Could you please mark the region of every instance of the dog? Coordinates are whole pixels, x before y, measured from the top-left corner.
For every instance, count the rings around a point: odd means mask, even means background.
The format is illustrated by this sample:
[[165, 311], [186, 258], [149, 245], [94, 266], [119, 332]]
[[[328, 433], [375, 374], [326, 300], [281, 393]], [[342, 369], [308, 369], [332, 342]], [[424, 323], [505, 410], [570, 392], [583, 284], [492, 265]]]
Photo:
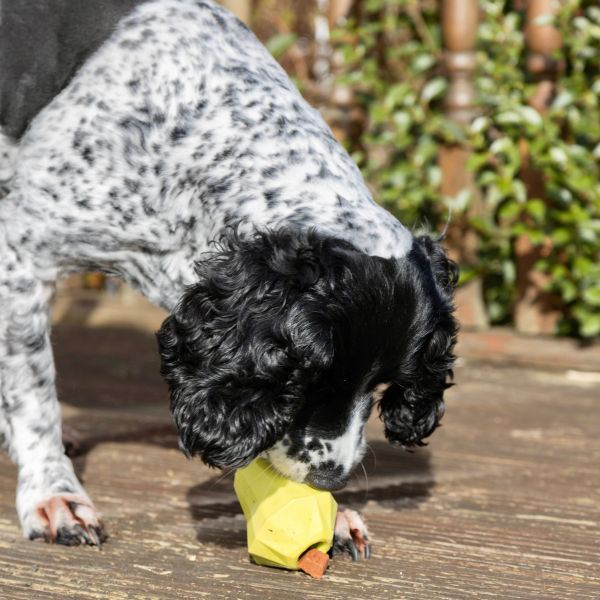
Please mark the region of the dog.
[[[444, 411], [443, 391], [450, 385], [457, 331], [452, 298], [459, 271], [436, 238], [414, 235], [374, 201], [358, 170], [317, 112], [306, 103], [282, 69], [242, 22], [210, 0], [107, 0], [101, 4], [77, 0], [2, 0], [0, 48], [0, 104], [6, 196], [0, 200], [0, 426], [4, 447], [19, 468], [17, 506], [25, 537], [63, 544], [100, 544], [106, 535], [99, 517], [64, 452], [51, 346], [49, 304], [59, 274], [94, 269], [120, 278], [171, 314], [157, 333], [162, 373], [170, 389], [171, 408], [183, 452], [216, 467], [243, 467], [258, 456], [266, 457], [280, 474], [323, 490], [342, 490], [365, 451], [364, 427], [374, 406], [378, 406], [388, 440], [403, 449], [419, 445], [434, 431]], [[369, 535], [358, 513], [341, 511], [336, 522], [334, 551], [369, 557]]]

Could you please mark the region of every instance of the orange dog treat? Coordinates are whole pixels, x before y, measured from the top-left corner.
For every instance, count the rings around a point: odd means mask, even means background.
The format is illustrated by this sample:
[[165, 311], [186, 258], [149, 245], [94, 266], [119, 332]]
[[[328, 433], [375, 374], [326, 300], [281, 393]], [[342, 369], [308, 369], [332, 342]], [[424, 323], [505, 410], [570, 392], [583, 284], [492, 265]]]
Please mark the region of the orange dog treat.
[[330, 560], [329, 555], [317, 549], [313, 548], [306, 552], [298, 562], [298, 568], [304, 571], [308, 574], [317, 579], [321, 579], [329, 564]]

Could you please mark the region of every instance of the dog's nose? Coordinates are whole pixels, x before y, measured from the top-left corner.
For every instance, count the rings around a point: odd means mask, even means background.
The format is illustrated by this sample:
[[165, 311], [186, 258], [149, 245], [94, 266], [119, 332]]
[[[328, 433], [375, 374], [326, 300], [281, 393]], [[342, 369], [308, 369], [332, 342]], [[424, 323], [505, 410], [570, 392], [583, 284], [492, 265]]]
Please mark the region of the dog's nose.
[[306, 483], [315, 488], [320, 490], [333, 492], [341, 490], [346, 487], [350, 476], [334, 471], [315, 470], [310, 472], [306, 477]]

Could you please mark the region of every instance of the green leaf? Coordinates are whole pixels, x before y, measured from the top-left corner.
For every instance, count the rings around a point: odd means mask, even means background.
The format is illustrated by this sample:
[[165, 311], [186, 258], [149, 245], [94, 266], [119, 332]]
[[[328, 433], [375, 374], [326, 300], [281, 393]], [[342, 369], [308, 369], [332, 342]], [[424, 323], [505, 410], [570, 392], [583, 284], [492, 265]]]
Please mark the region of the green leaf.
[[299, 37], [297, 33], [287, 33], [283, 34], [278, 34], [270, 38], [265, 45], [273, 57], [277, 58], [287, 51], [298, 38]]
[[597, 232], [600, 232], [600, 219], [590, 219], [583, 225], [581, 226]]
[[569, 280], [565, 280], [560, 282], [559, 286], [562, 300], [567, 303], [569, 303], [576, 299], [578, 295], [578, 289], [574, 282]]
[[595, 21], [600, 24], [600, 8], [596, 6], [591, 6], [587, 8], [586, 12], [589, 18]]
[[546, 215], [546, 204], [542, 200], [538, 199], [532, 199], [526, 202], [526, 209], [529, 214], [538, 222], [542, 222]]
[[480, 133], [489, 127], [490, 121], [489, 117], [481, 116], [474, 119], [470, 126], [470, 130], [474, 133]]
[[496, 229], [495, 224], [492, 220], [488, 218], [476, 217], [470, 217], [468, 221], [469, 224], [472, 229], [483, 236], [487, 237], [491, 236]]
[[575, 17], [572, 21], [572, 23], [576, 28], [581, 30], [585, 30], [589, 28], [591, 24], [589, 20], [584, 17]]
[[522, 204], [526, 202], [527, 196], [527, 191], [523, 182], [519, 179], [514, 179], [511, 183], [511, 190], [515, 197], [518, 202]]
[[513, 149], [515, 144], [507, 137], [503, 137], [496, 140], [490, 145], [489, 149], [491, 153], [495, 155], [503, 153]]
[[518, 216], [522, 212], [523, 208], [521, 204], [513, 200], [509, 200], [500, 207], [498, 214], [501, 219], [512, 219]]
[[543, 124], [543, 120], [539, 112], [533, 108], [529, 106], [519, 106], [518, 110], [526, 123], [536, 128], [540, 128]]
[[428, 103], [432, 100], [436, 98], [441, 96], [446, 90], [448, 86], [448, 83], [446, 79], [442, 77], [435, 77], [426, 83], [423, 87], [421, 91], [420, 98], [424, 103]]
[[568, 156], [566, 152], [561, 148], [557, 147], [552, 147], [549, 152], [551, 159], [556, 163], [562, 166], [568, 161]]
[[584, 227], [580, 227], [579, 232], [580, 238], [584, 241], [590, 244], [594, 244], [598, 240], [596, 233], [592, 230]]
[[534, 246], [538, 246], [543, 244], [545, 240], [545, 235], [543, 231], [533, 229], [528, 231], [528, 235], [531, 243]]
[[573, 200], [573, 196], [569, 189], [563, 188], [557, 188], [549, 187], [547, 192], [552, 199], [566, 205], [570, 204]]
[[436, 64], [436, 59], [433, 55], [429, 54], [420, 54], [415, 58], [411, 64], [411, 68], [414, 74], [418, 74], [422, 73], [426, 71]]
[[407, 83], [399, 83], [390, 87], [385, 97], [385, 104], [390, 108], [392, 108], [399, 104], [401, 104], [406, 95], [410, 92], [410, 85]]
[[353, 161], [357, 164], [359, 164], [364, 160], [364, 156], [365, 156], [364, 152], [358, 151], [351, 153], [351, 157]]
[[559, 111], [565, 108], [571, 104], [574, 99], [574, 95], [571, 91], [567, 90], [563, 90], [557, 95], [552, 104], [551, 108], [555, 111]]
[[485, 164], [489, 162], [488, 158], [487, 153], [474, 153], [469, 156], [467, 160], [466, 167], [468, 171], [475, 171], [482, 167]]
[[600, 333], [600, 314], [588, 314], [583, 321], [580, 328], [580, 332], [583, 337], [594, 337]]
[[498, 322], [504, 317], [506, 313], [506, 309], [502, 302], [492, 301], [487, 303], [487, 308], [490, 319], [493, 322]]
[[433, 165], [427, 168], [427, 177], [430, 183], [433, 187], [437, 188], [441, 185], [443, 174], [441, 169], [437, 165]]
[[405, 111], [396, 111], [393, 115], [393, 120], [394, 122], [402, 132], [407, 132], [411, 125], [413, 121], [410, 115]]
[[591, 260], [589, 258], [582, 256], [576, 256], [573, 262], [573, 273], [576, 278], [580, 279], [587, 276], [591, 272], [592, 264]]
[[495, 172], [490, 170], [486, 170], [481, 173], [475, 182], [480, 186], [487, 186], [498, 181], [498, 174]]
[[[568, 271], [564, 265], [558, 264], [559, 265], [553, 264], [550, 270], [551, 274], [554, 279], [562, 279], [568, 276]], [[547, 266], [546, 268], [539, 264], [544, 261], [538, 261], [535, 266], [538, 269], [543, 270], [547, 270]], [[545, 261], [549, 266], [549, 261]]]
[[504, 281], [509, 284], [514, 284], [516, 281], [516, 264], [512, 261], [506, 260], [502, 262], [502, 266]]
[[457, 193], [454, 197], [445, 197], [444, 200], [447, 206], [454, 211], [459, 212], [464, 212], [469, 205], [472, 199], [472, 192], [470, 189], [464, 188]]
[[563, 246], [571, 243], [572, 239], [572, 234], [568, 229], [564, 228], [556, 228], [551, 234], [551, 238], [555, 245], [559, 246]]
[[533, 21], [534, 26], [540, 26], [554, 24], [556, 16], [551, 13], [544, 13], [534, 18]]
[[384, 106], [380, 105], [376, 105], [371, 107], [370, 116], [372, 120], [375, 124], [379, 124], [388, 122], [389, 113]]
[[516, 111], [506, 111], [508, 112], [501, 113], [496, 116], [495, 119], [496, 122], [502, 125], [513, 124], [521, 124], [523, 121], [523, 116]]
[[584, 290], [582, 294], [583, 300], [590, 305], [596, 307], [600, 306], [600, 288], [596, 287], [592, 287]]
[[476, 277], [479, 273], [477, 269], [474, 269], [468, 266], [463, 266], [461, 265], [458, 283], [458, 285], [462, 285], [470, 281]]

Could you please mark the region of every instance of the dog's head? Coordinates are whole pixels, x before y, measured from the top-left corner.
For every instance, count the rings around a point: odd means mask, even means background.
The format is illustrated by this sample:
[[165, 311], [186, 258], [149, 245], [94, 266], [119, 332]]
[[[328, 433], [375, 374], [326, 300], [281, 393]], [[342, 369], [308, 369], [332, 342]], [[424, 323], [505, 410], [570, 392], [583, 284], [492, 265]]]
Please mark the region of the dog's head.
[[452, 294], [458, 270], [438, 243], [428, 237], [415, 238], [410, 253], [400, 260], [368, 256], [347, 242], [313, 232], [283, 231], [263, 231], [245, 239], [230, 229], [210, 254], [196, 266], [200, 282], [188, 289], [174, 313], [164, 323], [158, 334], [163, 373], [171, 392], [171, 407], [179, 432], [181, 448], [188, 456], [199, 454], [208, 465], [242, 467], [263, 452], [282, 474], [322, 489], [341, 489], [362, 456], [365, 448], [364, 429], [374, 403], [378, 403], [388, 439], [403, 448], [422, 444], [422, 439], [432, 433], [443, 413], [443, 394], [452, 371], [456, 326], [453, 316]]

